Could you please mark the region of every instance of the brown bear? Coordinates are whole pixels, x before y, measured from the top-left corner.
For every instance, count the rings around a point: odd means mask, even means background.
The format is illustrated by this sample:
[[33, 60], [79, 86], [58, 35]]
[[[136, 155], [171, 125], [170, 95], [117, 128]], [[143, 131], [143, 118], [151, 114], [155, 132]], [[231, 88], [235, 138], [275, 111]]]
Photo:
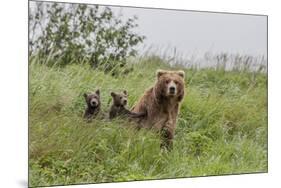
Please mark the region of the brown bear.
[[100, 91], [99, 89], [89, 94], [84, 93], [84, 97], [87, 105], [84, 114], [84, 118], [88, 120], [92, 120], [91, 119], [96, 117], [100, 111], [101, 107], [100, 95]]
[[109, 112], [109, 118], [112, 119], [118, 116], [133, 118], [139, 118], [144, 116], [146, 114], [142, 113], [138, 114], [139, 113], [134, 113], [127, 109], [126, 107], [128, 99], [128, 93], [125, 89], [122, 93], [119, 93], [111, 92], [111, 94], [113, 101], [112, 105]]
[[161, 131], [161, 135], [162, 139], [161, 148], [164, 147], [168, 149], [172, 149], [172, 143], [176, 126], [177, 116], [179, 112], [180, 103], [184, 96], [185, 85], [184, 80], [185, 75], [184, 71], [173, 71], [159, 70], [156, 72], [157, 78], [155, 85], [146, 91], [137, 103], [132, 109], [132, 112], [137, 113], [145, 113], [146, 115], [142, 118], [137, 121], [139, 127], [152, 128], [158, 131]]

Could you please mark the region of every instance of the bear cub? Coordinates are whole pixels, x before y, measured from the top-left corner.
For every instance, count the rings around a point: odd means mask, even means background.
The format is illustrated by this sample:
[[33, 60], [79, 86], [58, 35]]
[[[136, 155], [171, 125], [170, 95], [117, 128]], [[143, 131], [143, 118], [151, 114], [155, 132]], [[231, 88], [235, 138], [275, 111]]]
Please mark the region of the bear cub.
[[84, 93], [84, 97], [87, 105], [85, 110], [84, 117], [84, 118], [89, 120], [97, 116], [100, 111], [101, 107], [100, 95], [100, 91], [99, 89], [94, 92], [88, 94]]
[[113, 103], [110, 109], [109, 114], [109, 118], [112, 119], [118, 116], [124, 116], [132, 118], [139, 118], [145, 116], [145, 114], [143, 113], [136, 113], [132, 112], [126, 108], [127, 103], [128, 99], [128, 93], [125, 89], [123, 92], [119, 93], [111, 92], [112, 100], [113, 98]]

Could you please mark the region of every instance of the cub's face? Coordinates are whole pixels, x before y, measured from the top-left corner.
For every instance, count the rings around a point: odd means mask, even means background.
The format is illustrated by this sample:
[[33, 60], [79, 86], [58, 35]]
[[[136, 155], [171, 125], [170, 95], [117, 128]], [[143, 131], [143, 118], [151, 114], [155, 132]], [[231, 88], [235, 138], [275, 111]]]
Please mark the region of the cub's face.
[[113, 104], [116, 106], [126, 106], [127, 104], [127, 100], [128, 102], [127, 97], [128, 99], [128, 94], [126, 90], [125, 90], [121, 93], [119, 93], [111, 92], [111, 95], [113, 99]]
[[184, 92], [184, 77], [185, 73], [182, 71], [172, 71], [158, 70], [157, 73], [157, 82], [158, 90], [160, 90], [162, 96], [169, 97], [175, 97], [182, 96], [183, 98]]
[[95, 108], [100, 106], [100, 92], [101, 91], [97, 90], [96, 91], [89, 94], [86, 94], [85, 92], [84, 97], [86, 102], [89, 107]]

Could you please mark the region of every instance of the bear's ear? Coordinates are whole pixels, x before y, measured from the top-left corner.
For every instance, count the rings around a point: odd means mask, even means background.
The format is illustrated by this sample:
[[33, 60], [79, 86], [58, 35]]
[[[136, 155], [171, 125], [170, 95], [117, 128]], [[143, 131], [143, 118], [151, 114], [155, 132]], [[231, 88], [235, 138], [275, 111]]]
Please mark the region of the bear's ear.
[[116, 93], [112, 92], [111, 91], [111, 96], [114, 97], [116, 96]]
[[167, 71], [159, 69], [159, 70], [156, 71], [157, 79], [159, 79], [159, 77], [166, 73], [167, 73]]
[[124, 90], [123, 92], [127, 97], [128, 94], [127, 90]]
[[83, 95], [86, 100], [88, 96], [85, 92]]
[[185, 72], [181, 70], [176, 72], [178, 73], [177, 74], [183, 78], [185, 77]]
[[100, 94], [100, 90], [98, 88], [95, 93], [99, 96]]

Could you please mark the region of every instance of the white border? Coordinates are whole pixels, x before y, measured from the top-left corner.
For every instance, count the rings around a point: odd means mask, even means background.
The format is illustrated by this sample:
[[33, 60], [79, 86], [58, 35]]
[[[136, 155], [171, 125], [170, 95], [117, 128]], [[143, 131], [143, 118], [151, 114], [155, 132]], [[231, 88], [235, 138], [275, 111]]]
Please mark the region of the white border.
[[[281, 135], [280, 115], [280, 98], [281, 94], [280, 90], [281, 86], [280, 81], [281, 52], [280, 41], [281, 30], [280, 17], [281, 12], [278, 1], [264, 0], [214, 0], [210, 1], [206, 0], [176, 0], [172, 1], [164, 0], [159, 1], [145, 0], [136, 0], [132, 1], [126, 0], [69, 0], [66, 2], [75, 2], [133, 6], [178, 9], [210, 11], [242, 13], [259, 14], [264, 14], [269, 15], [269, 46], [268, 50], [269, 62], [269, 165], [269, 174], [242, 175], [222, 176], [199, 178], [191, 178], [171, 180], [163, 180], [145, 181], [122, 183], [116, 183], [96, 184], [71, 187], [122, 187], [126, 186], [143, 187], [213, 187], [219, 188], [244, 187], [280, 187], [281, 184], [279, 180], [281, 155], [280, 154]], [[27, 72], [28, 68], [27, 59], [27, 1], [19, 0], [14, 0], [10, 1], [2, 1], [0, 8], [1, 29], [0, 40], [1, 49], [0, 54], [0, 76], [1, 92], [0, 102], [1, 106], [0, 119], [0, 142], [1, 146], [0, 173], [0, 187], [27, 187], [27, 181], [27, 92]]]

